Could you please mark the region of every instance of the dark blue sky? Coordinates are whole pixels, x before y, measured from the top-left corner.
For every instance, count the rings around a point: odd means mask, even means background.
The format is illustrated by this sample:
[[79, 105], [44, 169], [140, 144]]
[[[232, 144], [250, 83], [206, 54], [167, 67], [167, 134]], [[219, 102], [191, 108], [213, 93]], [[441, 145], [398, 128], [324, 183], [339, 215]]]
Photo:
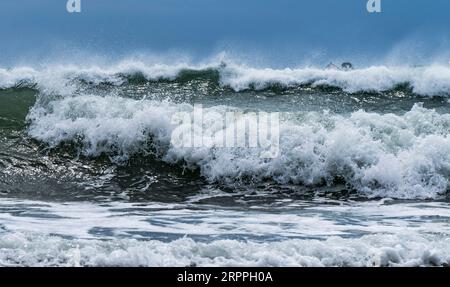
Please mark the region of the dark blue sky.
[[82, 13], [70, 14], [65, 11], [66, 0], [0, 0], [0, 63], [41, 59], [77, 51], [109, 57], [122, 57], [134, 52], [151, 53], [166, 53], [170, 51], [186, 53], [195, 58], [203, 58], [220, 51], [260, 58], [283, 64], [294, 64], [307, 61], [318, 62], [336, 59], [352, 58], [357, 61], [369, 61], [376, 62], [375, 58], [390, 55], [394, 57], [429, 58], [437, 54], [447, 53], [450, 47], [450, 0], [382, 0], [383, 14], [369, 14], [366, 10], [367, 0], [82, 0]]

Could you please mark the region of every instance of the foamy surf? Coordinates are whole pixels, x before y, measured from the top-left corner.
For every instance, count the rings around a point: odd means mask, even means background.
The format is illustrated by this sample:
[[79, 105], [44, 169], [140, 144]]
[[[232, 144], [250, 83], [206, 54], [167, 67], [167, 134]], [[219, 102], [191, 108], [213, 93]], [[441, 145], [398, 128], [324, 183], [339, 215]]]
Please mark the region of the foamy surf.
[[230, 240], [221, 240], [205, 243], [186, 238], [167, 243], [159, 241], [142, 241], [119, 239], [110, 241], [88, 240], [69, 240], [54, 236], [20, 233], [0, 235], [0, 266], [65, 266], [69, 267], [90, 266], [104, 267], [109, 266], [129, 267], [133, 266], [152, 267], [177, 266], [181, 267], [192, 266], [218, 266], [291, 267], [401, 267], [449, 266], [450, 258], [448, 247], [448, 239], [436, 237], [381, 235], [364, 236], [360, 239], [331, 238], [325, 241], [313, 240], [289, 240], [281, 242], [263, 243], [242, 242]]
[[[189, 104], [132, 99], [112, 96], [79, 95], [36, 104], [28, 115], [29, 126], [28, 135], [54, 148], [69, 144], [74, 145], [80, 154], [89, 157], [109, 156], [113, 162], [121, 164], [134, 156], [151, 155], [171, 164], [180, 164], [192, 169], [198, 169], [203, 177], [210, 182], [229, 184], [240, 182], [257, 182], [272, 181], [282, 184], [294, 184], [310, 186], [330, 186], [338, 182], [344, 182], [348, 188], [356, 190], [360, 195], [370, 197], [387, 197], [411, 199], [418, 198], [438, 198], [445, 195], [449, 187], [450, 165], [450, 116], [416, 105], [409, 111], [401, 115], [371, 113], [359, 111], [346, 115], [331, 114], [327, 112], [304, 112], [284, 114], [280, 126], [280, 155], [272, 159], [260, 158], [261, 148], [219, 148], [216, 143], [207, 147], [189, 148], [172, 146], [171, 135], [175, 127], [171, 122], [173, 115], [181, 111], [191, 113], [194, 107]], [[203, 130], [208, 134], [224, 133], [224, 127], [214, 122], [213, 114], [226, 112], [234, 108], [217, 106], [205, 109]]]
[[[4, 113], [0, 121], [0, 191], [4, 199], [0, 205], [0, 266], [448, 266], [450, 258], [448, 236], [448, 196], [450, 173], [450, 118], [445, 97], [448, 92], [445, 66], [412, 68], [374, 67], [346, 71], [309, 68], [289, 69], [256, 69], [230, 63], [198, 66], [188, 64], [166, 65], [151, 65], [138, 62], [123, 62], [109, 67], [56, 66], [44, 68], [17, 68], [0, 70], [0, 100]], [[175, 146], [172, 141], [173, 131], [193, 128], [175, 123], [173, 117], [182, 113], [193, 115], [198, 104], [203, 104], [202, 122], [196, 128], [203, 134], [193, 134], [194, 141], [205, 135], [227, 134], [228, 128], [217, 121], [217, 116], [233, 112], [245, 117], [258, 112], [279, 112], [279, 154], [272, 158], [264, 158], [260, 147], [246, 148], [224, 147], [214, 140], [205, 146], [193, 147]]]
[[376, 0], [346, 1], [274, 1], [189, 1], [108, 1], [64, 0], [58, 1], [36, 1], [22, 5], [17, 1], [0, 1], [0, 122], [0, 267], [30, 266], [35, 267], [179, 266], [186, 270], [153, 273], [168, 282], [204, 285], [225, 282], [282, 284], [290, 279], [275, 270], [209, 272], [185, 267], [420, 267], [450, 267], [450, 55], [448, 1], [398, 1]]
[[448, 266], [450, 259], [448, 218], [450, 214], [446, 205], [437, 203], [398, 204], [389, 202], [351, 203], [335, 206], [316, 203], [289, 201], [280, 209], [268, 206], [250, 210], [235, 209], [221, 210], [213, 206], [204, 206], [200, 209], [194, 205], [176, 204], [142, 204], [114, 203], [98, 205], [91, 203], [54, 203], [24, 200], [5, 200], [0, 204], [2, 225], [0, 236], [0, 266]]
[[186, 74], [190, 74], [194, 77], [206, 76], [210, 80], [215, 81], [215, 74], [219, 75], [217, 84], [238, 91], [253, 89], [259, 90], [269, 88], [275, 85], [287, 88], [303, 85], [314, 87], [328, 86], [338, 88], [349, 93], [365, 92], [372, 93], [381, 93], [405, 86], [415, 94], [423, 96], [447, 96], [450, 92], [450, 67], [438, 64], [420, 67], [396, 66], [374, 66], [362, 67], [351, 70], [328, 69], [316, 67], [299, 67], [279, 69], [271, 68], [259, 68], [230, 62], [210, 62], [199, 64], [193, 64], [189, 62], [183, 62], [171, 64], [133, 60], [126, 60], [109, 66], [61, 64], [43, 67], [21, 66], [13, 67], [8, 69], [0, 68], [0, 88], [4, 89], [20, 86], [38, 87], [39, 89], [59, 93], [67, 93], [67, 87], [73, 80], [80, 80], [89, 82], [93, 84], [104, 83], [119, 85], [127, 82], [129, 77], [139, 75], [150, 81], [164, 80], [177, 81]]

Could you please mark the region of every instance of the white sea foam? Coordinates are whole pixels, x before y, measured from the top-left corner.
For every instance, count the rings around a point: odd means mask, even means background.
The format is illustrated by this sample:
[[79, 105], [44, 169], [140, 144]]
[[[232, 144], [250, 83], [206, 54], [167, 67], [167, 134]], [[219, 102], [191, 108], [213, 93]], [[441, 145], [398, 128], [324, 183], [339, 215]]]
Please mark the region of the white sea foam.
[[104, 67], [94, 66], [82, 67], [74, 65], [55, 65], [44, 68], [20, 67], [5, 69], [0, 68], [0, 88], [10, 88], [18, 86], [37, 86], [37, 88], [46, 93], [55, 93], [63, 95], [71, 94], [77, 87], [72, 80], [84, 80], [96, 84], [103, 82], [107, 82], [118, 85], [122, 84], [123, 80], [119, 74], [129, 74], [142, 73], [146, 75], [153, 75], [148, 79], [153, 79], [166, 78], [171, 79], [176, 77], [181, 70], [189, 68], [189, 66], [181, 64], [172, 66], [166, 65], [159, 65], [146, 66], [139, 62], [123, 62], [113, 67]]
[[95, 240], [69, 240], [53, 236], [17, 232], [13, 233], [0, 234], [0, 266], [187, 266], [191, 265], [204, 266], [436, 266], [449, 265], [450, 259], [449, 238], [436, 236], [404, 235], [370, 235], [355, 239], [347, 239], [336, 237], [332, 237], [324, 241], [314, 240], [287, 240], [279, 242], [257, 243], [232, 240], [219, 240], [206, 243], [198, 242], [188, 238], [180, 239], [167, 243], [155, 240], [147, 241], [141, 241], [125, 239], [118, 239], [105, 241]]
[[304, 68], [276, 70], [274, 69], [264, 69], [246, 68], [236, 66], [228, 68], [231, 70], [222, 77], [222, 83], [232, 87], [236, 90], [240, 90], [245, 89], [252, 85], [259, 89], [264, 88], [273, 83], [278, 83], [286, 86], [302, 84], [312, 84], [313, 86], [324, 85], [338, 87], [348, 92], [369, 91], [376, 92], [380, 92], [392, 89], [401, 84], [408, 84], [413, 88], [413, 92], [423, 95], [433, 95], [446, 94], [450, 92], [450, 68], [442, 66], [434, 66], [418, 68], [375, 66], [347, 71], [331, 69]]
[[155, 62], [148, 63], [137, 60], [126, 60], [108, 66], [92, 65], [53, 65], [42, 68], [36, 68], [24, 66], [8, 69], [0, 68], [0, 88], [7, 88], [26, 83], [37, 85], [40, 89], [64, 94], [71, 91], [68, 87], [74, 88], [70, 84], [72, 79], [81, 79], [96, 83], [104, 81], [116, 84], [124, 83], [120, 75], [129, 75], [140, 73], [149, 80], [168, 79], [174, 80], [184, 70], [193, 70], [200, 71], [208, 69], [213, 69], [219, 71], [221, 84], [232, 88], [237, 91], [251, 88], [262, 89], [274, 84], [289, 86], [303, 84], [311, 84], [312, 86], [325, 85], [337, 87], [349, 92], [367, 91], [374, 92], [380, 92], [392, 89], [401, 84], [409, 84], [415, 93], [428, 96], [441, 95], [448, 95], [450, 91], [450, 67], [443, 65], [433, 65], [422, 67], [383, 66], [371, 66], [348, 71], [307, 67], [278, 69], [268, 68], [256, 68], [240, 64], [236, 64], [231, 61], [224, 66], [222, 62], [213, 61], [202, 64], [192, 64], [188, 62], [182, 62], [174, 64], [166, 64]]
[[[331, 185], [337, 180], [342, 180], [363, 195], [402, 198], [435, 198], [445, 193], [449, 187], [450, 169], [450, 114], [441, 114], [416, 104], [411, 110], [403, 115], [387, 114], [383, 115], [361, 111], [355, 112], [348, 116], [311, 112], [286, 115], [280, 125], [280, 156], [274, 159], [265, 159], [258, 157], [261, 151], [257, 148], [220, 148], [215, 146], [196, 148], [178, 148], [170, 145], [170, 137], [174, 127], [171, 123], [171, 116], [180, 111], [192, 111], [193, 107], [188, 104], [178, 104], [145, 100], [136, 100], [110, 96], [82, 95], [62, 98], [46, 104], [37, 104], [27, 116], [30, 122], [29, 135], [54, 147], [63, 142], [77, 142], [81, 153], [87, 156], [110, 155], [116, 161], [122, 161], [137, 153], [147, 153], [154, 149], [163, 160], [172, 163], [183, 163], [192, 168], [199, 168], [202, 175], [208, 180], [214, 182], [234, 182], [245, 179], [256, 181], [272, 180], [282, 184], [290, 183], [314, 186]], [[223, 113], [231, 108], [218, 106], [205, 109], [203, 130], [209, 134], [223, 133], [223, 126], [208, 120], [208, 112]]]
[[320, 203], [302, 202], [294, 201], [277, 207], [269, 206], [259, 206], [250, 210], [235, 209], [223, 210], [214, 206], [200, 206], [191, 204], [123, 203], [118, 202], [100, 205], [92, 203], [77, 203], [67, 202], [63, 204], [57, 203], [8, 199], [3, 199], [0, 205], [0, 227], [11, 232], [19, 232], [24, 231], [43, 234], [51, 234], [80, 239], [113, 239], [117, 237], [135, 239], [154, 239], [163, 238], [167, 240], [177, 239], [186, 236], [204, 241], [230, 238], [242, 240], [249, 239], [259, 242], [267, 239], [278, 240], [305, 238], [319, 238], [324, 239], [335, 236], [346, 237], [358, 237], [369, 234], [401, 234], [407, 229], [409, 233], [424, 234], [450, 234], [449, 222], [450, 212], [447, 204], [441, 203], [383, 205], [376, 202], [342, 204], [338, 206], [321, 205]]
[[[59, 203], [5, 199], [0, 202], [0, 266], [185, 266], [194, 264], [200, 266], [415, 266], [446, 265], [450, 263], [449, 212], [448, 203], [435, 202], [384, 204], [384, 202], [349, 202], [338, 205], [324, 205], [308, 202], [294, 202], [283, 207], [258, 210], [220, 209], [205, 206], [192, 209], [183, 204], [133, 203], [112, 202], [108, 204], [80, 203], [73, 202]], [[303, 208], [297, 208], [295, 204], [301, 204]]]

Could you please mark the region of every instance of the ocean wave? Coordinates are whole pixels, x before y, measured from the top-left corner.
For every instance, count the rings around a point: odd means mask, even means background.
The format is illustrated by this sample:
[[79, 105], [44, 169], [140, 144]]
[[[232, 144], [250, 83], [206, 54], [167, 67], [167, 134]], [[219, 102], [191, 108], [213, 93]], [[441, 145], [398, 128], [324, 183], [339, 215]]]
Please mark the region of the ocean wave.
[[450, 262], [449, 240], [445, 237], [420, 235], [416, 234], [392, 235], [385, 234], [369, 235], [352, 239], [333, 237], [323, 241], [317, 240], [287, 240], [279, 242], [258, 243], [233, 240], [220, 240], [204, 243], [185, 238], [169, 242], [163, 242], [155, 240], [141, 241], [129, 239], [101, 240], [64, 239], [57, 236], [18, 232], [0, 234], [0, 266], [265, 266], [367, 266], [448, 266]]
[[[450, 171], [450, 115], [437, 113], [418, 104], [402, 115], [372, 113], [357, 111], [347, 116], [331, 114], [327, 112], [305, 112], [283, 115], [280, 123], [279, 156], [271, 159], [261, 158], [262, 148], [222, 148], [216, 143], [203, 147], [193, 148], [177, 147], [171, 144], [171, 136], [176, 126], [171, 123], [172, 116], [180, 112], [193, 112], [193, 105], [146, 100], [137, 100], [113, 96], [79, 95], [48, 101], [38, 101], [28, 115], [29, 126], [28, 133], [31, 137], [45, 143], [53, 148], [66, 144], [75, 146], [79, 153], [89, 157], [108, 156], [116, 163], [126, 162], [130, 157], [151, 154], [164, 161], [175, 164], [182, 164], [191, 169], [198, 169], [205, 180], [226, 184], [241, 182], [254, 182], [273, 181], [279, 184], [295, 184], [311, 186], [324, 186], [342, 182], [352, 189], [367, 197], [419, 198], [435, 198], [445, 195], [449, 187]], [[210, 136], [226, 132], [222, 124], [216, 121], [216, 116], [230, 111], [231, 107], [217, 106], [204, 109], [202, 131]]]
[[19, 87], [36, 87], [40, 90], [62, 94], [71, 94], [76, 88], [76, 82], [81, 82], [93, 84], [107, 83], [113, 85], [120, 85], [142, 81], [174, 81], [182, 83], [194, 79], [201, 79], [212, 82], [220, 86], [230, 88], [237, 92], [245, 90], [260, 90], [274, 87], [289, 88], [303, 86], [311, 88], [332, 87], [340, 89], [348, 93], [368, 92], [373, 93], [380, 93], [401, 88], [418, 95], [425, 96], [448, 96], [450, 92], [450, 66], [434, 65], [422, 67], [406, 67], [374, 66], [346, 71], [334, 69], [324, 69], [311, 67], [278, 69], [268, 68], [256, 68], [239, 64], [219, 62], [200, 65], [194, 65], [186, 63], [174, 64], [147, 64], [141, 61], [124, 61], [117, 64], [103, 67], [97, 66], [57, 65], [44, 68], [16, 67], [8, 69], [0, 68], [0, 89]]

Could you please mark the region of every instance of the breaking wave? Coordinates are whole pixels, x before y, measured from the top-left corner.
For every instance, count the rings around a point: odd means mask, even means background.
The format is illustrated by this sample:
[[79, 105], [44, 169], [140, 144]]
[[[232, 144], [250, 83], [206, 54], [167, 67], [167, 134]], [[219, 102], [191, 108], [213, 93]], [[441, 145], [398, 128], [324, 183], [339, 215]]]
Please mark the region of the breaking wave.
[[448, 96], [450, 92], [450, 67], [443, 65], [434, 65], [421, 67], [379, 66], [374, 66], [346, 71], [335, 69], [324, 69], [312, 67], [276, 69], [270, 68], [255, 68], [239, 64], [219, 62], [200, 65], [194, 65], [186, 63], [172, 64], [154, 64], [131, 60], [121, 62], [117, 64], [103, 67], [96, 66], [57, 65], [40, 68], [26, 67], [0, 68], [0, 89], [19, 87], [36, 87], [41, 90], [56, 92], [63, 94], [72, 92], [70, 83], [78, 81], [94, 84], [107, 83], [113, 85], [121, 85], [132, 82], [141, 81], [173, 81], [183, 83], [192, 79], [201, 79], [237, 91], [241, 91], [250, 89], [259, 90], [273, 87], [288, 88], [303, 86], [311, 88], [332, 87], [337, 88], [349, 93], [365, 92], [374, 93], [379, 93], [400, 88], [412, 93], [423, 96]]
[[[258, 182], [271, 181], [280, 184], [296, 184], [317, 187], [343, 183], [363, 196], [371, 197], [416, 198], [436, 198], [444, 195], [449, 188], [450, 172], [450, 114], [442, 114], [417, 104], [409, 111], [401, 115], [369, 113], [361, 110], [348, 115], [339, 115], [326, 112], [301, 112], [282, 115], [280, 125], [279, 156], [272, 159], [260, 158], [261, 148], [222, 148], [216, 143], [200, 148], [184, 148], [171, 145], [171, 135], [175, 127], [171, 122], [173, 115], [179, 112], [192, 112], [194, 108], [191, 104], [179, 104], [166, 101], [138, 100], [113, 96], [76, 95], [48, 101], [38, 101], [28, 115], [29, 126], [28, 133], [31, 137], [45, 143], [52, 148], [70, 145], [76, 148], [79, 154], [90, 157], [109, 156], [113, 162], [122, 163], [134, 156], [151, 155], [169, 163], [182, 164], [189, 168], [198, 170], [207, 181], [228, 184], [243, 182]], [[217, 123], [215, 116], [236, 108], [217, 106], [204, 109], [202, 131], [210, 136], [225, 132], [223, 125]]]

